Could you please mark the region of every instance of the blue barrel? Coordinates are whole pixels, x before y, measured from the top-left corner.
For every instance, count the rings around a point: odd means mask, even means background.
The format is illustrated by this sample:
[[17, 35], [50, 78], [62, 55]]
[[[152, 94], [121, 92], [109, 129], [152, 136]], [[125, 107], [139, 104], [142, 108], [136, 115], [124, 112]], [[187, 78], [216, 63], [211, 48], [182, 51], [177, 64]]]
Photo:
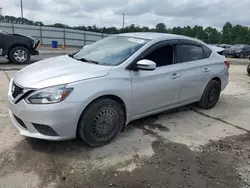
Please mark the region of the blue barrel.
[[58, 41], [52, 41], [52, 48], [57, 48], [58, 46]]

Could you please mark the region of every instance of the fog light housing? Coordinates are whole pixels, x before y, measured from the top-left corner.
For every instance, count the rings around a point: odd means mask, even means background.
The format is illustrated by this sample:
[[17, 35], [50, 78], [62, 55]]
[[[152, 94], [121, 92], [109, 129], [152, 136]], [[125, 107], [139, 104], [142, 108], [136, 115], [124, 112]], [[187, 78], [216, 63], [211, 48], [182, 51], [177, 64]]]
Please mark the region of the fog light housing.
[[47, 136], [60, 136], [49, 126], [40, 124], [32, 123], [33, 125], [39, 133], [40, 133]]

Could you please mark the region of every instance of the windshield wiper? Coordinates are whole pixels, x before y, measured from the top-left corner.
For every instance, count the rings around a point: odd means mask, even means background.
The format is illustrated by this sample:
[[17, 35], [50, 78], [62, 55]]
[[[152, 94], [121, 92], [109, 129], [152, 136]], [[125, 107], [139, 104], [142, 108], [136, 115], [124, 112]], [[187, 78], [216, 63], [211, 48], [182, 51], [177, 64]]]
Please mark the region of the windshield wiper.
[[74, 58], [74, 55], [78, 52], [75, 52], [68, 55], [68, 56], [72, 58]]
[[99, 62], [85, 59], [86, 58], [82, 58], [78, 59], [75, 60], [77, 60], [90, 63], [99, 64]]

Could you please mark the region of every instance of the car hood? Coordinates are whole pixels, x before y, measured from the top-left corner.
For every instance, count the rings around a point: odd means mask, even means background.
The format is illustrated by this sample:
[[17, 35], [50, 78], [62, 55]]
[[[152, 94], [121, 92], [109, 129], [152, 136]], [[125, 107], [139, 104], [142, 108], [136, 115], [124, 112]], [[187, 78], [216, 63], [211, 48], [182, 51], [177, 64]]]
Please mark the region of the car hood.
[[74, 82], [82, 80], [100, 77], [107, 75], [111, 68], [111, 66], [106, 66], [88, 63], [80, 61], [74, 59], [69, 57], [68, 55], [63, 55], [65, 56], [60, 56], [43, 60], [26, 67], [14, 75], [14, 82], [19, 85], [26, 88], [42, 88], [57, 85], [65, 84]]
[[35, 40], [35, 38], [30, 36], [26, 36], [18, 34], [8, 34], [10, 35], [18, 37], [27, 38], [28, 39]]

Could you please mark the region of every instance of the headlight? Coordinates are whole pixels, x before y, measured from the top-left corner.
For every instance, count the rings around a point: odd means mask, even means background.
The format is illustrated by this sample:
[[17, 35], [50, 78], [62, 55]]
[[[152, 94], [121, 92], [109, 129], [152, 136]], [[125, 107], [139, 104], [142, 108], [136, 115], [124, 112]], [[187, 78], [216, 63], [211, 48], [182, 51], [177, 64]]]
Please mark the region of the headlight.
[[26, 98], [26, 102], [33, 104], [46, 104], [57, 103], [62, 101], [72, 92], [73, 88], [65, 88], [65, 84], [64, 86], [58, 86], [47, 88], [40, 90], [36, 91]]
[[236, 53], [239, 53], [243, 50], [237, 50]]

